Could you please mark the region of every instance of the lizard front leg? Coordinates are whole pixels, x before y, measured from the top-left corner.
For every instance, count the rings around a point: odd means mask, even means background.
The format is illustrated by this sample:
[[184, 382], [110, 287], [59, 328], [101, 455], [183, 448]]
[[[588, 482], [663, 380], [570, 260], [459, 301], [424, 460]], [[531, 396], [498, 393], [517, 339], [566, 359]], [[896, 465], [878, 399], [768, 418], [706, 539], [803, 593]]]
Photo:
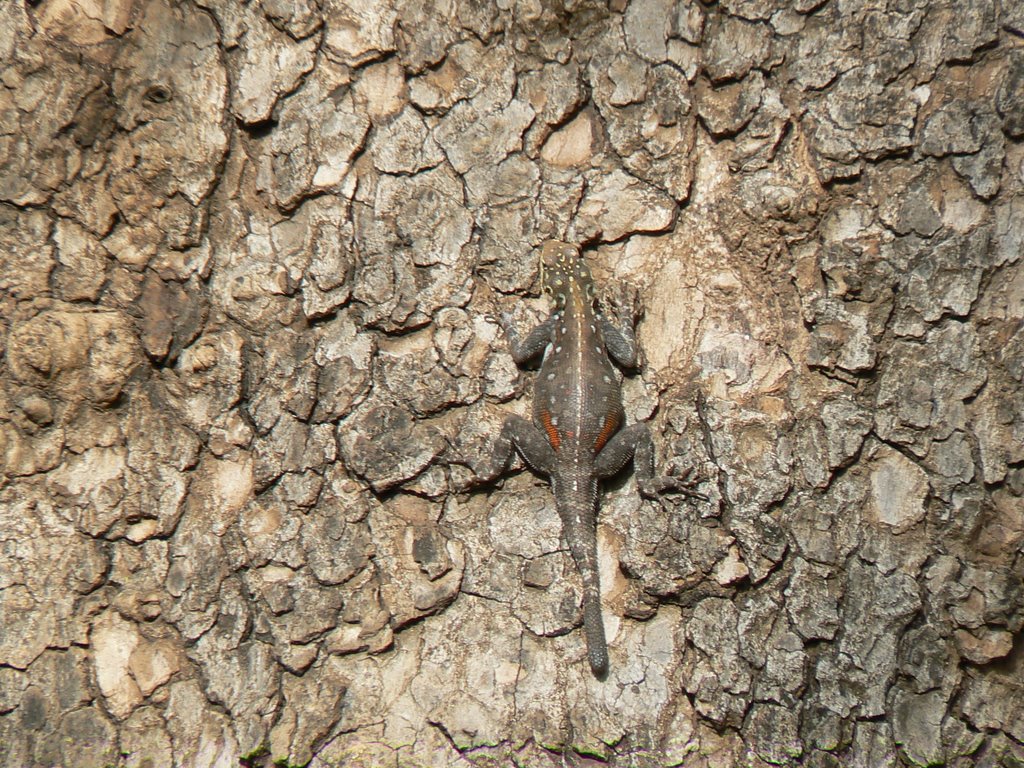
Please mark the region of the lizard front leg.
[[499, 321], [509, 342], [509, 349], [515, 363], [521, 367], [531, 362], [542, 354], [550, 343], [555, 320], [553, 317], [537, 325], [525, 338], [521, 339], [508, 317], [504, 314]]
[[693, 483], [687, 478], [680, 478], [669, 476], [655, 476], [654, 471], [655, 448], [649, 427], [644, 423], [636, 423], [625, 428], [614, 435], [595, 458], [594, 468], [597, 476], [603, 479], [617, 474], [633, 458], [639, 493], [646, 498], [657, 498], [661, 493], [672, 492], [681, 493], [692, 498], [707, 500], [707, 497], [691, 489]]
[[635, 288], [619, 283], [617, 290], [606, 293], [604, 302], [617, 318], [618, 325], [611, 322], [605, 313], [599, 314], [599, 322], [607, 354], [622, 368], [633, 369], [637, 367], [640, 356], [635, 334], [635, 325], [642, 313], [642, 306]]
[[[504, 422], [501, 431], [495, 442], [490, 461], [480, 476], [481, 481], [488, 482], [500, 476], [506, 468], [513, 451], [517, 450], [531, 468], [537, 473], [549, 476], [554, 472], [555, 455], [546, 435], [531, 422], [519, 416], [509, 415]], [[503, 315], [499, 321], [508, 339], [512, 356], [517, 365], [521, 366], [533, 360], [544, 352], [550, 342], [554, 317], [536, 326], [523, 340], [519, 336], [507, 315]]]

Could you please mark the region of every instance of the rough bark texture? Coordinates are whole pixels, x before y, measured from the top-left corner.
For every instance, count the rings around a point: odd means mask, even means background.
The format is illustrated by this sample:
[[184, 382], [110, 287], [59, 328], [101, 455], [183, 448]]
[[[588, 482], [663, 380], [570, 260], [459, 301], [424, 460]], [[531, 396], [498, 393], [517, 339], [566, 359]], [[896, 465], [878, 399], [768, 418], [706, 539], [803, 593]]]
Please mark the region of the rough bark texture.
[[[1014, 766], [1024, 763], [1024, 660], [1022, 578], [1024, 463], [1024, 4], [1010, 0], [568, 0], [252, 0], [6, 0], [0, 4], [0, 748], [5, 766], [311, 766], [610, 765]], [[663, 463], [697, 469], [710, 502], [641, 503], [628, 476], [605, 491], [599, 533], [612, 671], [603, 683], [585, 665], [577, 573], [563, 544], [548, 487], [524, 472], [497, 488], [473, 488], [473, 471], [507, 412], [527, 412], [530, 375], [517, 372], [493, 315], [510, 310], [522, 325], [537, 314], [536, 247], [550, 237], [582, 243], [600, 283], [630, 282], [643, 296], [644, 372], [625, 383], [629, 419], [651, 417]]]

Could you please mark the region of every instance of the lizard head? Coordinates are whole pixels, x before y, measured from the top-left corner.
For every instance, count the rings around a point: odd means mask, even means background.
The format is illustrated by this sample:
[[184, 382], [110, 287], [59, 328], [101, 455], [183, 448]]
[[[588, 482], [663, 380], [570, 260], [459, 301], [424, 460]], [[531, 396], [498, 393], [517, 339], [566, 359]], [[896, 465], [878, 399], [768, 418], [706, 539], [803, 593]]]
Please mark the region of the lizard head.
[[547, 241], [542, 248], [542, 278], [545, 292], [550, 294], [559, 308], [564, 307], [574, 291], [578, 291], [590, 302], [594, 297], [594, 291], [592, 275], [584, 260], [580, 257], [578, 247], [559, 241]]

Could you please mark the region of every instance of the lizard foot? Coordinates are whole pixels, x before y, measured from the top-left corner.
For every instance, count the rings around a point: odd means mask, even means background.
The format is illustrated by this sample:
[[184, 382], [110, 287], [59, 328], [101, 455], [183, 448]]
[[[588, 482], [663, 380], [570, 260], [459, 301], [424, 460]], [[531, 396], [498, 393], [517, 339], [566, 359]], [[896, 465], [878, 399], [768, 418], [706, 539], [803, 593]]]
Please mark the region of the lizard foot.
[[638, 289], [629, 283], [617, 282], [608, 287], [601, 296], [602, 302], [614, 315], [621, 325], [632, 329], [643, 314], [643, 303]]
[[663, 494], [671, 493], [680, 494], [690, 498], [705, 501], [710, 501], [707, 496], [693, 489], [699, 480], [690, 474], [684, 477], [662, 476], [647, 478], [638, 481], [638, 489], [642, 497], [650, 499], [660, 499]]

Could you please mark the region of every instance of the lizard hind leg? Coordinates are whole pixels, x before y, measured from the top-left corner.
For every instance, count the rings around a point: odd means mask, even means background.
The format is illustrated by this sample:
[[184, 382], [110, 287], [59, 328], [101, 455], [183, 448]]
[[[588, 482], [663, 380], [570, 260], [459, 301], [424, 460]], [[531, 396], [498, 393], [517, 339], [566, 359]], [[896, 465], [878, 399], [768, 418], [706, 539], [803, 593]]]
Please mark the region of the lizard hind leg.
[[618, 474], [632, 458], [634, 464], [638, 489], [641, 496], [651, 499], [659, 498], [662, 493], [678, 493], [696, 499], [707, 500], [706, 496], [692, 489], [695, 482], [689, 477], [655, 476], [654, 471], [655, 448], [649, 427], [644, 423], [635, 423], [622, 430], [612, 437], [595, 459], [595, 471], [598, 477], [603, 479]]
[[635, 423], [621, 430], [612, 436], [595, 458], [594, 469], [597, 476], [603, 479], [613, 476], [622, 470], [631, 459], [634, 461], [638, 482], [653, 475], [653, 464], [654, 452], [653, 443], [648, 426], [642, 423]]
[[548, 442], [546, 435], [531, 422], [517, 415], [511, 415], [506, 418], [487, 464], [479, 474], [481, 481], [488, 482], [497, 479], [505, 470], [514, 450], [518, 451], [527, 463], [535, 472], [548, 476], [554, 471], [556, 459], [554, 450]]

